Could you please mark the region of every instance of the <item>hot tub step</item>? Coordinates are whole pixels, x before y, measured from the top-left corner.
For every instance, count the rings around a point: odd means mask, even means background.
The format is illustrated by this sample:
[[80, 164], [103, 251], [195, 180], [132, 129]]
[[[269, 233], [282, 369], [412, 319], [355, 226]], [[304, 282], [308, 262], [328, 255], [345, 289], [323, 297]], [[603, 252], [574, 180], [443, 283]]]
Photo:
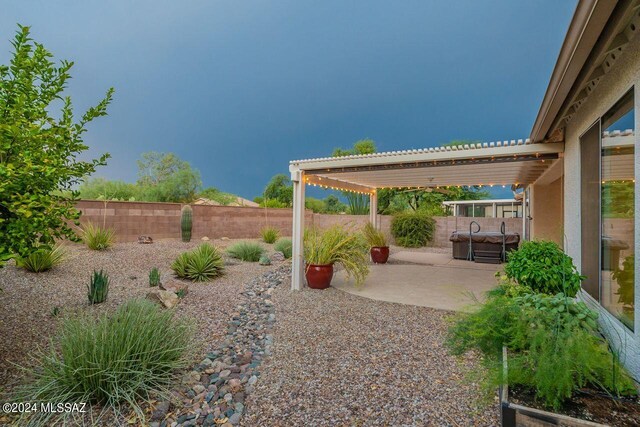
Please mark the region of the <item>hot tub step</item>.
[[474, 253], [474, 261], [477, 263], [486, 263], [497, 264], [501, 263], [501, 252], [491, 251], [476, 250]]

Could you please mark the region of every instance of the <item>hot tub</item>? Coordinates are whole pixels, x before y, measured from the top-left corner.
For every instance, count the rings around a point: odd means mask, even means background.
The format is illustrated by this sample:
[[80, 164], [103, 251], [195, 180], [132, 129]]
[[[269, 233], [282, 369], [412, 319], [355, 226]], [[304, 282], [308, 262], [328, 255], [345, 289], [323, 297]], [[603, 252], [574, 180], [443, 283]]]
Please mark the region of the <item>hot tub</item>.
[[[471, 234], [472, 242], [474, 251], [502, 252], [503, 238], [504, 235], [505, 251], [509, 251], [517, 249], [520, 239], [519, 233], [509, 233], [503, 234], [499, 232], [478, 232]], [[451, 235], [449, 240], [453, 243], [453, 258], [458, 259], [469, 259], [469, 246], [470, 232], [464, 232], [454, 231]]]

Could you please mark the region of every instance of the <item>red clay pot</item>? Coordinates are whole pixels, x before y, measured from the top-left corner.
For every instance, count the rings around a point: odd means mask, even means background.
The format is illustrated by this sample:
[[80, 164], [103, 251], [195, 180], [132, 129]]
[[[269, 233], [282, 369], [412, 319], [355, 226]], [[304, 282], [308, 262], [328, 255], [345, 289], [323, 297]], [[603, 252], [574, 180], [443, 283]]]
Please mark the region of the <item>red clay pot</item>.
[[389, 249], [388, 245], [383, 247], [371, 247], [370, 252], [371, 258], [374, 263], [379, 264], [383, 264], [387, 262], [389, 255]]
[[309, 264], [306, 268], [305, 275], [308, 286], [313, 289], [325, 289], [329, 287], [333, 276], [333, 264], [325, 265], [319, 265]]

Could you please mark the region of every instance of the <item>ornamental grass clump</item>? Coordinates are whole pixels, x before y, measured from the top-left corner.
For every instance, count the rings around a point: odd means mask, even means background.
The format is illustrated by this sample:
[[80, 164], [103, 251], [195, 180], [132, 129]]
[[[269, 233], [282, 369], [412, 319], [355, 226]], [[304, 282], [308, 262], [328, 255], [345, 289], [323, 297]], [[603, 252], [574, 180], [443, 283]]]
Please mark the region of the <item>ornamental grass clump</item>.
[[155, 287], [159, 285], [160, 284], [161, 276], [159, 271], [157, 267], [155, 267], [150, 270], [149, 275], [149, 286], [151, 287]]
[[263, 254], [267, 251], [260, 244], [253, 242], [246, 241], [242, 241], [234, 244], [227, 248], [227, 254], [233, 258], [239, 259], [243, 261], [258, 262]]
[[260, 232], [263, 241], [268, 244], [272, 244], [277, 241], [280, 235], [280, 231], [277, 228], [273, 227], [264, 227]]
[[56, 245], [51, 249], [47, 247], [41, 247], [36, 249], [36, 251], [25, 257], [20, 257], [16, 258], [16, 265], [31, 272], [38, 273], [47, 271], [62, 263], [64, 260], [66, 255], [64, 250], [61, 245]]
[[363, 235], [370, 247], [384, 247], [388, 246], [387, 239], [385, 235], [382, 231], [378, 230], [370, 222], [365, 225], [363, 229]]
[[83, 225], [81, 233], [83, 240], [88, 247], [93, 250], [104, 250], [110, 248], [113, 244], [115, 240], [115, 232], [113, 229], [99, 226], [90, 222]]
[[579, 290], [584, 276], [580, 275], [570, 256], [566, 255], [556, 243], [548, 241], [528, 241], [522, 243], [519, 249], [508, 253], [508, 261], [503, 269], [507, 276], [522, 285], [530, 287], [532, 291], [551, 295], [562, 293], [573, 298]]
[[93, 274], [90, 281], [90, 284], [87, 285], [88, 293], [88, 300], [90, 305], [102, 303], [102, 302], [106, 301], [108, 295], [110, 280], [108, 275], [101, 270], [99, 272], [94, 270]]
[[[63, 319], [59, 332], [52, 341], [48, 349], [36, 351], [33, 368], [24, 368], [26, 378], [31, 378], [30, 382], [19, 388], [14, 397], [16, 401], [70, 403], [86, 402], [92, 405], [99, 404], [104, 411], [111, 409], [118, 413], [134, 412], [144, 421], [144, 413], [140, 405], [154, 396], [167, 396], [169, 388], [176, 383], [179, 370], [187, 368], [190, 362], [188, 355], [192, 347], [193, 327], [191, 322], [174, 316], [174, 311], [164, 310], [152, 302], [141, 299], [134, 299], [123, 304], [112, 314], [103, 314], [96, 318], [86, 313]], [[29, 420], [34, 425], [51, 425], [46, 413], [34, 413]], [[55, 414], [57, 418], [65, 415]]]
[[291, 239], [285, 238], [280, 238], [274, 245], [274, 250], [283, 253], [284, 257], [287, 259], [291, 258], [292, 254], [292, 243]]
[[364, 238], [361, 233], [352, 232], [339, 225], [336, 225], [323, 231], [316, 228], [309, 229], [305, 232], [304, 241], [304, 256], [305, 260], [308, 265], [327, 265], [340, 264], [344, 269], [348, 278], [354, 277], [356, 285], [361, 285], [364, 281], [369, 271], [368, 264], [369, 248]]
[[171, 267], [178, 278], [187, 279], [196, 282], [206, 282], [220, 276], [224, 273], [224, 261], [220, 252], [217, 248], [207, 243], [203, 243], [194, 249], [183, 253], [172, 263]]

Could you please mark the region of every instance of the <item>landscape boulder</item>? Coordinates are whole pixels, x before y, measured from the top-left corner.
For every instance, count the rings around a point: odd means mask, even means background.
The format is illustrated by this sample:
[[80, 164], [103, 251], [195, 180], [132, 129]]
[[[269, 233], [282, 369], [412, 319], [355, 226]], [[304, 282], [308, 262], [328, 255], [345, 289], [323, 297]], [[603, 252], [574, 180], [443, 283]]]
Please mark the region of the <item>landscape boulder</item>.
[[162, 290], [172, 292], [175, 294], [182, 294], [183, 297], [188, 294], [188, 284], [179, 281], [173, 280], [166, 283], [161, 283], [158, 287]]
[[146, 236], [142, 235], [138, 237], [138, 243], [141, 244], [151, 244], [153, 243], [153, 239], [149, 236]]
[[179, 301], [179, 297], [173, 292], [165, 290], [153, 290], [147, 294], [146, 298], [163, 306], [170, 309], [176, 306]]

